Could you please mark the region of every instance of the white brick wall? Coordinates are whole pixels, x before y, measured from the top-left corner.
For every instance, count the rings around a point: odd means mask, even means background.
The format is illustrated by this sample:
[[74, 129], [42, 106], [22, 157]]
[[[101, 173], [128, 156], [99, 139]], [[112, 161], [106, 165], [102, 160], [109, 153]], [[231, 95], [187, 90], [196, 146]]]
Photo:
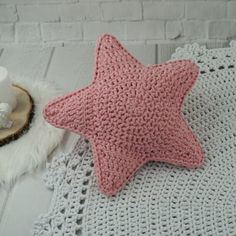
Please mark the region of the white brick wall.
[[143, 14], [144, 19], [155, 19], [170, 20], [174, 20], [184, 18], [185, 4], [184, 2], [173, 1], [169, 2], [165, 1], [164, 2], [160, 2], [156, 1], [158, 2], [144, 2], [143, 5]]
[[39, 24], [37, 23], [16, 23], [15, 29], [16, 31], [16, 41], [19, 43], [26, 43], [30, 42], [32, 43], [36, 42], [40, 42], [40, 31]]
[[236, 0], [0, 0], [0, 45], [28, 44], [51, 45], [57, 45], [81, 43], [93, 43], [100, 34], [105, 33], [112, 33], [127, 43], [159, 43], [190, 42], [194, 41], [205, 42], [225, 41], [236, 38]]
[[124, 20], [128, 20], [126, 21], [133, 20], [142, 20], [142, 13], [141, 2], [137, 1], [116, 2], [115, 2], [116, 1], [113, 2], [101, 3], [101, 7], [103, 19], [106, 20], [118, 20], [116, 21]]
[[62, 22], [58, 23], [59, 22], [55, 23], [43, 23], [41, 29], [42, 27], [42, 37], [45, 42], [50, 41], [78, 40], [82, 40], [82, 29], [81, 24], [80, 22], [66, 23]]

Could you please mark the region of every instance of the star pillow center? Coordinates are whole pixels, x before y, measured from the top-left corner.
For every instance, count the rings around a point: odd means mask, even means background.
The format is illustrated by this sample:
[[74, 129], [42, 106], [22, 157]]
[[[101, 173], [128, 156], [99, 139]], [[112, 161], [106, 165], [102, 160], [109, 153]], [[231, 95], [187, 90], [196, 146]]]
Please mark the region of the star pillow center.
[[203, 154], [200, 144], [185, 120], [181, 111], [184, 99], [198, 77], [199, 69], [194, 63], [188, 60], [173, 61], [161, 64], [149, 66], [144, 66], [136, 59], [112, 36], [104, 35], [99, 39], [96, 54], [94, 77], [91, 85], [85, 88], [55, 99], [44, 108], [44, 118], [53, 125], [84, 135], [91, 143], [94, 159], [97, 182], [102, 192], [108, 195], [112, 195], [119, 191], [142, 165], [150, 161], [158, 161], [189, 168], [200, 167], [203, 161]]

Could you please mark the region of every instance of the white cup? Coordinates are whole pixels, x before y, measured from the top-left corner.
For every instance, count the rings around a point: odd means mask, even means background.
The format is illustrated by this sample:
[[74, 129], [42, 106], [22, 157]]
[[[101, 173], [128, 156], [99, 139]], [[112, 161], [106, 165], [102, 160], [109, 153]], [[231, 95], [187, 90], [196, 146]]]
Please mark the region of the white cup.
[[17, 104], [16, 96], [13, 90], [12, 84], [10, 79], [8, 73], [7, 69], [3, 67], [0, 67], [0, 103], [5, 103], [9, 104], [12, 110], [14, 110]]

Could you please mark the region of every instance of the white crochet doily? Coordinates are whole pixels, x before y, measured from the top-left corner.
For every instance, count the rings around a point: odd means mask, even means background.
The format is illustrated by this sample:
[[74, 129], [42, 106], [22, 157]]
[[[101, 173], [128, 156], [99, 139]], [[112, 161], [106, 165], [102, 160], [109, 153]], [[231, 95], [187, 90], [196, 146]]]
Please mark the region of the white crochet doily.
[[45, 177], [47, 185], [55, 191], [48, 213], [41, 216], [34, 226], [34, 236], [67, 236], [78, 235], [93, 236], [97, 235], [102, 236], [157, 236], [180, 236], [184, 235], [203, 236], [207, 235], [216, 236], [236, 235], [236, 48], [216, 49], [211, 50], [195, 45], [190, 45], [176, 51], [172, 58], [192, 58], [200, 67], [200, 77], [185, 101], [183, 112], [190, 125], [200, 140], [205, 153], [205, 161], [203, 167], [195, 170], [190, 170], [161, 163], [150, 163], [142, 167], [122, 190], [114, 197], [107, 197], [99, 192], [95, 178], [91, 150], [89, 144], [83, 138], [79, 138], [78, 142], [71, 154], [63, 154], [52, 162]]

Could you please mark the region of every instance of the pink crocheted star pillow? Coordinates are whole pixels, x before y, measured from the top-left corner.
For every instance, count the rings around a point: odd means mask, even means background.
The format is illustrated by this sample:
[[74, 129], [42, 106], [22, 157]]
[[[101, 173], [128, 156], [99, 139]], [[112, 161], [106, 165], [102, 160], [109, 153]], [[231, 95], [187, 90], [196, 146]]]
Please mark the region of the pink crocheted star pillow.
[[96, 52], [96, 61], [93, 81], [89, 86], [53, 100], [44, 108], [44, 117], [48, 122], [57, 127], [81, 134], [89, 140], [91, 144], [94, 160], [97, 182], [102, 192], [108, 195], [112, 195], [118, 192], [128, 181], [141, 166], [150, 161], [164, 162], [183, 167], [194, 168], [201, 166], [203, 162], [203, 154], [200, 144], [185, 120], [181, 111], [184, 98], [198, 77], [199, 71], [198, 66], [188, 60], [179, 60], [156, 65], [144, 66], [125, 49], [113, 36], [103, 35], [98, 41]]

